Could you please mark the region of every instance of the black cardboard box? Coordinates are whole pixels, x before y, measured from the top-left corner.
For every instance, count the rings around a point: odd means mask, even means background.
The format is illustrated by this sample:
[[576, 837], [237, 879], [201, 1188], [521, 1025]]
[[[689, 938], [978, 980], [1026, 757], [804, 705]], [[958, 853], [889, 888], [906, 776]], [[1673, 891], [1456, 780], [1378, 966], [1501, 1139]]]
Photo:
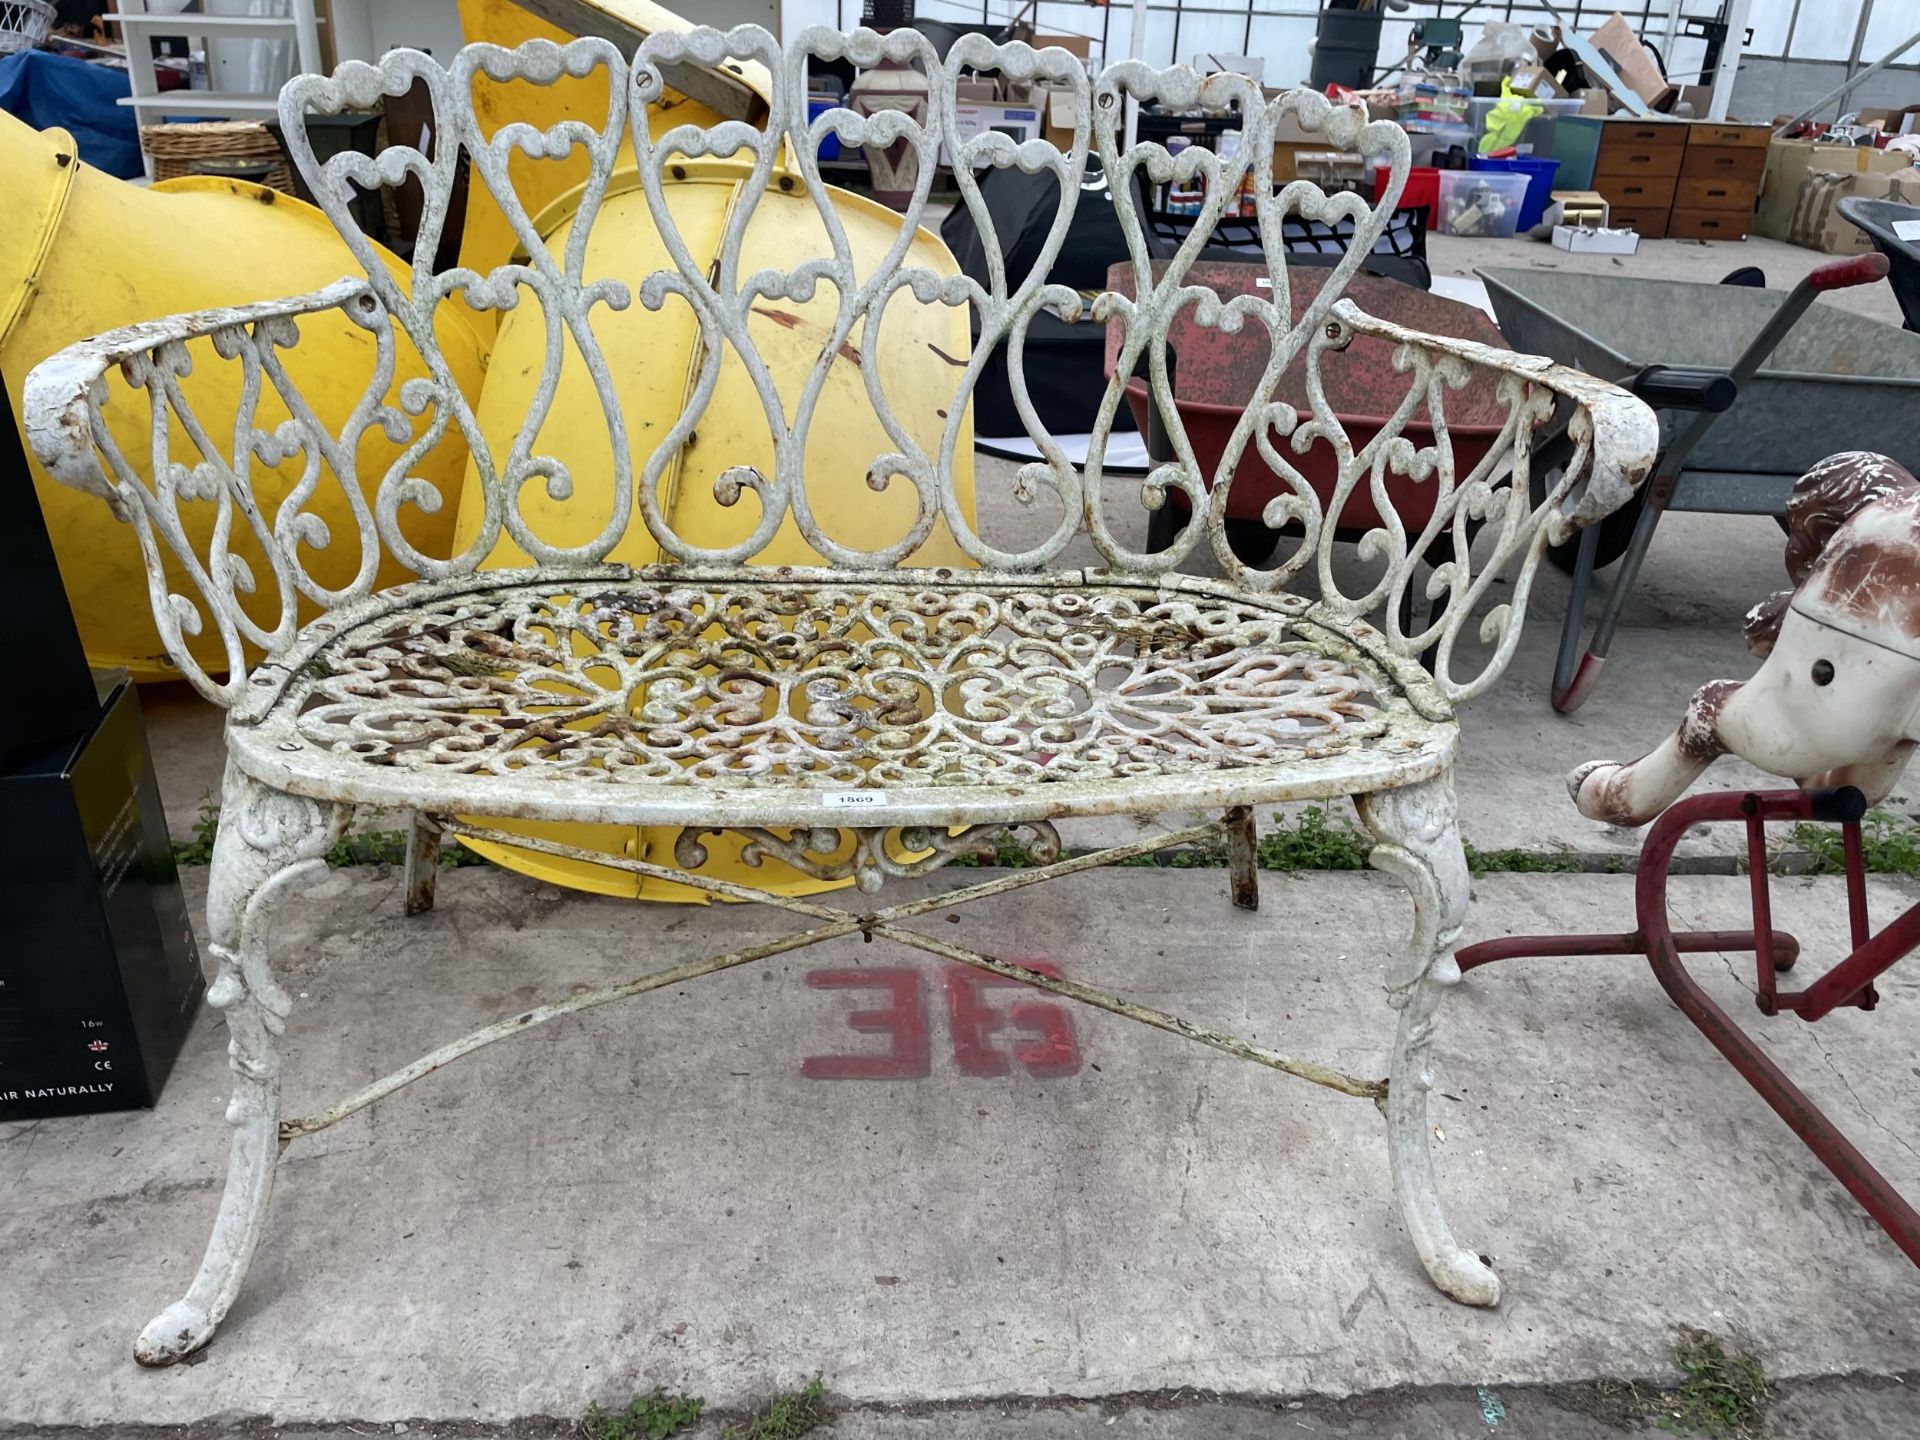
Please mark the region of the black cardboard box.
[[96, 724], [84, 734], [0, 772], [0, 1121], [153, 1106], [200, 1005], [204, 987], [133, 685], [117, 674], [109, 681]]

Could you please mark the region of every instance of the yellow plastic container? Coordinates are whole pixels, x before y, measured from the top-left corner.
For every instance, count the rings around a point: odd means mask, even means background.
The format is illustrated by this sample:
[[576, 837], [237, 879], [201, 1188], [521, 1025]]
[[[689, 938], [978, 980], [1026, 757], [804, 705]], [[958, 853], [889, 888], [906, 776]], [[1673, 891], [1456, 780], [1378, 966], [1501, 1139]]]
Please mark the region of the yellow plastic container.
[[[472, 102], [481, 133], [491, 135], [508, 123], [526, 123], [545, 130], [564, 120], [589, 118], [599, 124], [609, 111], [609, 93], [604, 70], [582, 77], [567, 77], [549, 85], [494, 81], [483, 75], [475, 77]], [[460, 13], [466, 41], [512, 48], [535, 38], [561, 45], [576, 37], [535, 16], [518, 0], [461, 0]], [[562, 158], [535, 160], [517, 150], [508, 157], [508, 174], [516, 196], [529, 215], [539, 216], [553, 201], [578, 189], [587, 177], [590, 162], [578, 148]], [[520, 245], [502, 209], [484, 185], [475, 184], [470, 191], [462, 236], [461, 263], [484, 274], [506, 261]], [[612, 36], [692, 30], [697, 23], [644, 0], [587, 0], [590, 8], [605, 17], [602, 33]], [[649, 112], [650, 131], [656, 137], [678, 124], [715, 125], [724, 118], [705, 105], [672, 91]], [[741, 62], [730, 67], [732, 79], [763, 108], [771, 96], [771, 78], [761, 65]], [[617, 164], [632, 166], [633, 154], [630, 140], [623, 141]], [[492, 328], [491, 312], [480, 323]]]
[[[856, 333], [828, 374], [810, 431], [806, 461], [810, 503], [827, 533], [853, 545], [877, 546], [908, 531], [918, 508], [911, 485], [901, 479], [879, 494], [866, 484], [866, 461], [893, 448], [864, 388]], [[745, 367], [729, 348], [704, 419], [662, 484], [662, 504], [679, 535], [716, 548], [750, 535], [758, 515], [751, 496], [729, 509], [714, 499], [713, 481], [728, 466], [751, 465], [771, 474], [774, 452], [764, 411]], [[624, 311], [596, 308], [592, 323], [615, 383], [632, 442], [635, 483], [655, 442], [680, 414], [694, 382], [698, 326], [688, 305], [675, 299], [651, 312], [636, 300]], [[958, 372], [971, 350], [966, 309], [922, 304], [903, 292], [888, 308], [878, 360], [895, 413], [929, 453], [936, 453]], [[608, 438], [600, 400], [584, 364], [569, 346], [552, 407], [533, 449], [565, 462], [576, 480], [572, 498], [556, 503], [536, 484], [521, 491], [522, 509], [535, 533], [555, 544], [578, 543], [601, 530], [608, 507], [589, 503], [585, 477], [608, 472]], [[479, 413], [482, 432], [502, 451], [532, 407], [547, 342], [544, 316], [531, 296], [503, 316]], [[633, 285], [652, 270], [673, 268], [632, 170], [616, 174], [595, 222], [586, 257], [586, 278], [619, 277]], [[832, 324], [838, 292], [824, 283], [810, 302], [766, 301], [754, 307], [749, 328], [790, 412]], [[776, 175], [745, 233], [738, 262], [741, 275], [831, 252], [823, 224], [798, 175]], [[725, 218], [739, 203], [751, 166], [731, 159], [685, 161], [665, 187], [670, 211], [689, 250], [704, 263], [716, 254]], [[508, 868], [579, 888], [655, 900], [704, 901], [704, 893], [673, 883], [487, 844], [472, 847]], [[501, 827], [670, 866], [676, 830], [517, 824]], [[875, 268], [899, 234], [899, 216], [869, 199], [837, 190], [831, 193], [860, 274]], [[820, 882], [770, 858], [754, 869], [739, 863], [737, 839], [717, 837], [704, 870], [786, 893], [813, 893], [845, 882]], [[757, 560], [770, 564], [820, 564], [789, 518]], [[535, 228], [556, 256], [568, 242], [578, 191], [536, 216]], [[639, 565], [665, 559], [637, 511], [611, 559]], [[960, 567], [972, 564], [942, 524], [908, 563]], [[919, 230], [905, 263], [953, 275], [958, 266], [936, 235]], [[462, 544], [479, 530], [483, 496], [475, 479], [464, 488], [454, 543]], [[959, 499], [972, 518], [971, 436], [962, 433], [956, 462]], [[500, 568], [528, 563], [511, 539], [501, 541], [487, 563]]]
[[[0, 194], [7, 197], [9, 220], [0, 230], [0, 372], [18, 411], [28, 370], [57, 350], [98, 333], [166, 314], [293, 296], [362, 272], [322, 212], [283, 194], [241, 181], [196, 176], [141, 188], [80, 164], [72, 137], [59, 130], [41, 132], [0, 113]], [[96, 666], [126, 666], [139, 681], [177, 678], [152, 622], [145, 572], [135, 538], [98, 500], [53, 482], [35, 465], [35, 486], [86, 652]], [[321, 315], [301, 322], [301, 343], [284, 353], [286, 368], [319, 418], [337, 433], [360, 398], [371, 369], [373, 337], [343, 317]], [[464, 446], [452, 439], [425, 458], [416, 472], [439, 488], [446, 501], [438, 515], [408, 514], [407, 531], [428, 553], [446, 553], [467, 461]], [[211, 436], [230, 437], [240, 391], [241, 366], [217, 360], [209, 348], [181, 385]], [[329, 475], [309, 507], [342, 543], [305, 557], [324, 584], [346, 583], [359, 564], [352, 511]], [[482, 335], [453, 307], [443, 307], [438, 340], [464, 393], [477, 401], [486, 357]], [[108, 422], [127, 455], [145, 454], [149, 420], [144, 397], [121, 388], [107, 408]], [[300, 476], [303, 456], [272, 468], [253, 462], [254, 495], [269, 517]], [[376, 428], [362, 443], [358, 458], [363, 486], [370, 489], [401, 449]], [[187, 504], [181, 508], [188, 534], [204, 556], [215, 507]], [[402, 339], [389, 404], [407, 379], [426, 373], [416, 351]], [[210, 666], [224, 668], [222, 643], [211, 627], [194, 645], [194, 655]], [[388, 561], [377, 583], [398, 584], [411, 573]], [[287, 413], [268, 399], [258, 417], [268, 427]], [[271, 574], [256, 555], [249, 555], [256, 577]], [[405, 267], [391, 256], [392, 270], [405, 282]], [[182, 440], [173, 458], [193, 459]]]

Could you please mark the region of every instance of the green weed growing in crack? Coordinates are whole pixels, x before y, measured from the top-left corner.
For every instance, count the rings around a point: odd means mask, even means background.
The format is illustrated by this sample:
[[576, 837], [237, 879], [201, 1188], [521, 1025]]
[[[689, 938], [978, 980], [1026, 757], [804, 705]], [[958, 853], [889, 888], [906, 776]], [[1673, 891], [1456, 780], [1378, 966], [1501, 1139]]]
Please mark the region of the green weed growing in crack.
[[1514, 848], [1479, 850], [1469, 842], [1464, 847], [1469, 872], [1475, 876], [1497, 873], [1573, 873], [1582, 869], [1579, 859], [1571, 855], [1533, 852]]
[[1676, 1435], [1705, 1435], [1714, 1440], [1760, 1440], [1769, 1394], [1764, 1368], [1756, 1358], [1738, 1349], [1730, 1351], [1720, 1338], [1702, 1330], [1682, 1329], [1672, 1348], [1673, 1359], [1685, 1377], [1681, 1384], [1661, 1395], [1658, 1402], [1660, 1427]]
[[177, 866], [204, 866], [210, 864], [217, 835], [219, 819], [219, 807], [213, 803], [210, 797], [203, 797], [190, 839], [182, 841], [175, 840], [172, 847], [174, 859]]
[[688, 1429], [698, 1422], [705, 1404], [703, 1398], [672, 1395], [659, 1387], [650, 1393], [635, 1397], [623, 1411], [608, 1411], [593, 1403], [581, 1424], [581, 1430], [588, 1440], [665, 1440]]
[[[1881, 809], [1869, 810], [1861, 826], [1863, 859], [1868, 873], [1908, 876], [1920, 875], [1920, 828]], [[1807, 856], [1802, 875], [1844, 874], [1845, 862], [1842, 832], [1835, 826], [1804, 822], [1795, 824], [1789, 833], [1789, 847]]]
[[832, 1413], [824, 1403], [822, 1377], [817, 1376], [802, 1389], [777, 1395], [762, 1409], [741, 1425], [730, 1425], [723, 1432], [722, 1440], [795, 1440], [831, 1422]]
[[[400, 830], [378, 830], [350, 833], [344, 836], [329, 849], [325, 858], [329, 868], [335, 869], [366, 865], [399, 865], [404, 863], [408, 841], [407, 832]], [[459, 844], [449, 843], [441, 847], [438, 864], [444, 869], [457, 869], [491, 863], [479, 853]]]
[[1010, 830], [993, 837], [991, 855], [970, 854], [957, 857], [949, 864], [965, 868], [988, 867], [1012, 869], [1031, 868], [1038, 864], [1037, 859], [1024, 843]]
[[1223, 868], [1227, 863], [1227, 851], [1223, 841], [1208, 841], [1194, 844], [1174, 847], [1116, 862], [1116, 868], [1160, 868], [1179, 869], [1202, 868]]
[[[374, 830], [346, 834], [329, 848], [324, 858], [330, 869], [367, 865], [398, 865], [404, 863], [408, 838], [404, 830]], [[199, 867], [211, 864], [219, 827], [220, 809], [209, 798], [202, 802], [189, 839], [173, 841], [172, 849], [176, 866]], [[455, 869], [489, 863], [484, 856], [463, 846], [448, 843], [441, 849], [439, 861], [442, 868]]]
[[[1310, 872], [1367, 870], [1374, 842], [1366, 831], [1318, 806], [1306, 806], [1292, 823], [1279, 823], [1260, 834], [1255, 845], [1258, 869], [1270, 871]], [[1507, 848], [1480, 850], [1469, 843], [1464, 846], [1470, 871], [1476, 876], [1497, 873], [1575, 873], [1587, 868], [1578, 856]], [[1228, 864], [1228, 848], [1221, 838], [1119, 861], [1121, 867], [1178, 869], [1221, 868]], [[954, 863], [1009, 866], [1033, 864], [1033, 859], [1020, 848], [1018, 859], [970, 859]], [[1607, 873], [1625, 873], [1632, 869], [1631, 859], [1623, 857], [1606, 865]]]
[[1373, 844], [1371, 838], [1343, 820], [1333, 820], [1321, 806], [1307, 806], [1295, 824], [1279, 826], [1259, 837], [1256, 848], [1259, 868], [1278, 871], [1301, 870], [1353, 871], [1366, 869]]

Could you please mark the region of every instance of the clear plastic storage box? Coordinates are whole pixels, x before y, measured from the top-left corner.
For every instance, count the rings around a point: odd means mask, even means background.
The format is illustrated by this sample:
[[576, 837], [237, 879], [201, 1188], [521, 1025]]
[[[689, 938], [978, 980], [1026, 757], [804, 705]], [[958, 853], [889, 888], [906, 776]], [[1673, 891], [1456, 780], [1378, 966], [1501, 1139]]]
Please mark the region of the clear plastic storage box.
[[[1554, 154], [1554, 130], [1560, 116], [1580, 115], [1584, 101], [1577, 99], [1541, 99], [1526, 102], [1543, 106], [1545, 111], [1526, 123], [1514, 147], [1521, 153], [1546, 157]], [[1500, 100], [1497, 96], [1470, 98], [1469, 103], [1471, 132], [1476, 143], [1486, 134], [1489, 116]]]
[[1526, 174], [1473, 171], [1439, 171], [1438, 228], [1441, 233], [1458, 236], [1483, 237], [1512, 237], [1516, 232], [1529, 181]]

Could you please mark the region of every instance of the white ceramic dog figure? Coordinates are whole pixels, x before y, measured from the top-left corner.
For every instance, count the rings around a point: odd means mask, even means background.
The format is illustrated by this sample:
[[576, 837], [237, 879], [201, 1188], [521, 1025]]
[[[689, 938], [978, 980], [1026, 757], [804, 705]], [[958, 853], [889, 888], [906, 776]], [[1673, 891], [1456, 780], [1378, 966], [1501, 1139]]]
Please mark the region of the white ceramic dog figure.
[[1580, 812], [1589, 818], [1621, 825], [1643, 825], [1669, 806], [1718, 756], [1729, 753], [1808, 788], [1853, 784], [1873, 803], [1883, 798], [1900, 776], [1920, 735], [1920, 480], [1884, 455], [1860, 451], [1832, 455], [1797, 480], [1789, 502], [1786, 568], [1794, 589], [1777, 593], [1747, 614], [1747, 646], [1765, 661], [1751, 681], [1712, 681], [1694, 694], [1677, 733], [1632, 764], [1592, 761], [1571, 773], [1568, 783]]

